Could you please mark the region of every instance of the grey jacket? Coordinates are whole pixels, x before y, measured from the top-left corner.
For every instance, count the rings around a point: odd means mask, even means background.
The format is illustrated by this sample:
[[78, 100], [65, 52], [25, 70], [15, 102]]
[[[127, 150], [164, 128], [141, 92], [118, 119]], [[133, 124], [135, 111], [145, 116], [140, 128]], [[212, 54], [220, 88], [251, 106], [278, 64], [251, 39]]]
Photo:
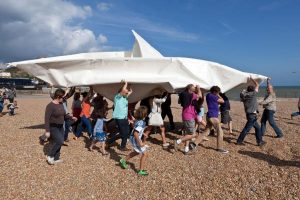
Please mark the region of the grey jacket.
[[248, 92], [244, 90], [240, 93], [240, 99], [244, 104], [244, 108], [246, 113], [249, 114], [253, 113], [257, 113], [258, 108], [257, 97], [258, 92], [254, 91], [252, 92]]
[[258, 103], [263, 106], [263, 108], [267, 109], [268, 110], [276, 111], [276, 97], [275, 93], [271, 94], [267, 94], [262, 102]]

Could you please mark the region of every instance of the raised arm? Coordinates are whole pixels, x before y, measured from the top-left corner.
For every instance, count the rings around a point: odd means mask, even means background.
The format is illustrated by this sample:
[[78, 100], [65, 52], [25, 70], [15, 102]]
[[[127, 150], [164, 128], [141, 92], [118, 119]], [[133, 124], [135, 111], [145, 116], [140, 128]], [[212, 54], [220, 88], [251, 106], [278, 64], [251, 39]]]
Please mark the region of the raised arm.
[[68, 98], [72, 97], [75, 92], [76, 87], [71, 87], [68, 91], [67, 93], [66, 91], [65, 99], [70, 99]]
[[201, 89], [199, 85], [196, 86], [196, 91], [197, 97], [198, 99], [203, 97]]
[[128, 91], [127, 96], [128, 98], [132, 93], [133, 91], [131, 87]]
[[92, 86], [89, 86], [89, 91], [87, 97], [88, 97], [88, 101], [90, 101], [91, 100], [93, 96], [93, 91], [94, 93], [93, 88]]
[[161, 98], [154, 98], [153, 102], [154, 101], [156, 103], [164, 103], [166, 101], [167, 97], [166, 95], [165, 97]]
[[219, 104], [223, 104], [224, 103], [224, 99], [219, 95], [221, 94], [216, 95], [218, 96], [218, 100], [217, 100]]
[[250, 76], [250, 80], [255, 84], [255, 91], [258, 92], [259, 90], [259, 83]]

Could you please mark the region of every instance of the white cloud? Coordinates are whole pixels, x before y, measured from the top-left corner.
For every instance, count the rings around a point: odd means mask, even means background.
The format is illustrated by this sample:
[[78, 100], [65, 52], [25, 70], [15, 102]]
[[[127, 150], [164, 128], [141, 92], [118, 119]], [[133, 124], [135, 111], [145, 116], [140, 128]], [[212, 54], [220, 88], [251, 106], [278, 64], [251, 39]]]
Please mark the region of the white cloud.
[[100, 43], [102, 43], [102, 44], [107, 42], [108, 41], [107, 37], [101, 34], [98, 36], [98, 41], [99, 39]]
[[106, 11], [112, 8], [113, 4], [104, 2], [99, 3], [97, 4], [97, 8], [101, 11]]
[[9, 1], [0, 1], [0, 60], [5, 62], [14, 61], [21, 59], [29, 59], [41, 57], [81, 52], [96, 51], [101, 50], [101, 45], [103, 41], [107, 42], [107, 38], [103, 35], [97, 38], [91, 30], [81, 27], [79, 24], [88, 17], [92, 15], [92, 10], [90, 6], [77, 6], [70, 2], [61, 0], [24, 0], [20, 1], [16, 0], [11, 0]]

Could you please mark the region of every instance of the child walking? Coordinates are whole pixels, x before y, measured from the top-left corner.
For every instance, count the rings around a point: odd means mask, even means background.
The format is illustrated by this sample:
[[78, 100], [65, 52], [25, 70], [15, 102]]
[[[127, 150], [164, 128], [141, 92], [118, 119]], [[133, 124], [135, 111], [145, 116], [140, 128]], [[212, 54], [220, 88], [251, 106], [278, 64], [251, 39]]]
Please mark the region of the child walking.
[[126, 162], [130, 159], [140, 154], [141, 155], [140, 162], [140, 167], [138, 173], [138, 175], [145, 176], [149, 175], [148, 174], [144, 167], [145, 163], [145, 160], [147, 156], [147, 148], [149, 147], [142, 142], [142, 138], [146, 124], [145, 119], [147, 115], [147, 108], [144, 106], [140, 106], [136, 111], [134, 115], [134, 116], [136, 120], [134, 124], [134, 128], [130, 136], [130, 141], [133, 147], [134, 151], [133, 151], [128, 155], [127, 155], [125, 159], [123, 157], [120, 161], [120, 164], [123, 169], [127, 169], [128, 167], [127, 163]]
[[93, 133], [93, 140], [90, 147], [89, 148], [90, 151], [93, 151], [93, 148], [97, 142], [100, 142], [101, 144], [101, 151], [103, 155], [107, 155], [108, 154], [106, 150], [105, 152], [105, 142], [106, 140], [107, 132], [105, 132], [107, 129], [105, 125], [105, 123], [107, 120], [106, 118], [108, 114], [107, 110], [104, 108], [103, 108], [99, 110], [98, 111], [96, 114], [97, 121], [96, 122]]

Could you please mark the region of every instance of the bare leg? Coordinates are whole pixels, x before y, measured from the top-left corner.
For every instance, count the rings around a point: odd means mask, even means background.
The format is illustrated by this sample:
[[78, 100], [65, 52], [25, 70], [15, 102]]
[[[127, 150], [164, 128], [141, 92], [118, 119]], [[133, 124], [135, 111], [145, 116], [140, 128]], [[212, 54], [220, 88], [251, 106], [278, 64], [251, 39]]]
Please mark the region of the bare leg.
[[101, 150], [103, 155], [107, 155], [108, 154], [106, 150], [105, 149], [105, 142], [101, 142]]
[[230, 121], [229, 123], [228, 121], [228, 125], [229, 133], [232, 134], [233, 134], [232, 127], [232, 121]]
[[89, 148], [90, 151], [93, 151], [93, 148], [97, 142], [97, 140], [93, 140], [95, 141], [92, 141], [91, 146]]
[[165, 131], [165, 127], [164, 126], [160, 126], [161, 133], [163, 145], [164, 144], [166, 143]]
[[134, 151], [131, 152], [131, 153], [126, 156], [125, 160], [127, 161], [132, 158], [140, 154]]
[[140, 170], [144, 170], [145, 164], [145, 160], [147, 156], [147, 153], [145, 152], [141, 155], [140, 164]]
[[144, 134], [143, 141], [144, 142], [146, 142], [146, 140], [149, 136], [149, 134], [150, 134], [152, 130], [152, 126], [148, 126], [144, 132], [143, 136]]
[[196, 137], [196, 134], [192, 134], [194, 135], [186, 135], [181, 138], [181, 142], [189, 141], [190, 140]]

